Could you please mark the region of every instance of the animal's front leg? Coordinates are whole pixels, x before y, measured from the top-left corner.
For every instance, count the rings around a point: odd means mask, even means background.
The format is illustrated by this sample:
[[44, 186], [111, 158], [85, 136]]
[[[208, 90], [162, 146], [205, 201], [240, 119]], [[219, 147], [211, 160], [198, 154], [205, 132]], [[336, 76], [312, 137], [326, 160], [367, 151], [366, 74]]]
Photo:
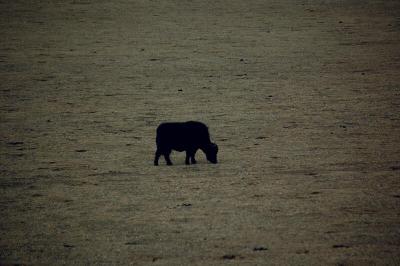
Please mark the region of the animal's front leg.
[[196, 164], [197, 162], [195, 159], [195, 155], [196, 151], [194, 151], [191, 156], [191, 162], [192, 164]]
[[186, 153], [185, 164], [188, 165], [190, 164], [189, 158], [190, 160], [190, 155], [189, 151], [186, 151]]
[[192, 150], [188, 150], [186, 154], [186, 164], [189, 164], [189, 160], [190, 158], [190, 162], [193, 164], [196, 164], [195, 155], [195, 154], [197, 150], [195, 149], [190, 149]]

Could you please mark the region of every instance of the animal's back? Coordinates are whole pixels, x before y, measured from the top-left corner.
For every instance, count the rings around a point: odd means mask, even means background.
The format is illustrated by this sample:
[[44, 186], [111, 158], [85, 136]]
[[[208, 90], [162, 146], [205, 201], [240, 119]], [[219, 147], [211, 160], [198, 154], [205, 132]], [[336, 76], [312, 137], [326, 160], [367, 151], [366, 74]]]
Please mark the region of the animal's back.
[[203, 123], [195, 121], [189, 121], [187, 122], [169, 122], [163, 123], [158, 126], [157, 131], [156, 141], [158, 145], [164, 145], [168, 144], [173, 146], [176, 145], [183, 145], [197, 143], [201, 143], [210, 141], [209, 134], [207, 126]]

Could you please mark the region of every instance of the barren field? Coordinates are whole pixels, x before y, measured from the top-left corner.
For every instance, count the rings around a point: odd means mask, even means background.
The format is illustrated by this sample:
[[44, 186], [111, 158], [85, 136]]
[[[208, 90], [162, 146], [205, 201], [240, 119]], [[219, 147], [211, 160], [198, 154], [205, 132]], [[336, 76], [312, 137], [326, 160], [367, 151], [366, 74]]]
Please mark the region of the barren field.
[[[364, 265], [400, 265], [400, 2], [377, 0], [358, 1], [276, 0], [132, 0], [0, 1], [0, 265]], [[173, 152], [173, 166], [166, 166], [162, 157], [159, 166], [153, 166], [156, 128], [160, 122], [197, 120], [208, 124], [212, 138], [219, 146], [219, 165], [209, 164], [200, 150], [197, 154], [198, 165], [184, 165], [184, 153]]]

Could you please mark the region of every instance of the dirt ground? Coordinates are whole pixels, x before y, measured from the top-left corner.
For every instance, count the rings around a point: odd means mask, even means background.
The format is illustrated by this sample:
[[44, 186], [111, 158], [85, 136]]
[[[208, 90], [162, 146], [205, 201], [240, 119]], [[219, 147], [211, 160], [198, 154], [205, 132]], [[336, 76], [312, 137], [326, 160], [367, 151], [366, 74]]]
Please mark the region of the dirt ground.
[[[124, 0], [0, 1], [0, 265], [221, 265], [400, 265], [400, 2], [377, 0], [316, 1], [260, 0]], [[212, 139], [220, 146], [219, 165], [208, 164], [201, 152], [197, 153], [198, 165], [184, 166], [184, 153], [172, 153], [173, 167], [166, 166], [162, 158], [158, 167], [153, 166], [156, 127], [162, 121], [202, 120], [209, 126]]]

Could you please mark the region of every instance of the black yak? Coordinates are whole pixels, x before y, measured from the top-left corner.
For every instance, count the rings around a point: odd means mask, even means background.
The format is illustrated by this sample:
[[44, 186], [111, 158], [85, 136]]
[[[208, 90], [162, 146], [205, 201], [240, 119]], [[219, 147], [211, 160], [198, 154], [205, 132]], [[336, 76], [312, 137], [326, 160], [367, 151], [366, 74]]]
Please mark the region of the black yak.
[[157, 149], [155, 153], [154, 165], [158, 165], [158, 161], [161, 155], [164, 155], [167, 165], [172, 165], [170, 158], [170, 153], [174, 150], [181, 152], [186, 150], [186, 157], [185, 162], [187, 165], [191, 163], [196, 164], [195, 155], [196, 151], [200, 149], [204, 152], [208, 161], [215, 164], [217, 163], [217, 158], [218, 146], [210, 141], [210, 137], [208, 129], [206, 125], [200, 122], [192, 121], [185, 122], [163, 123], [158, 126], [156, 138]]

